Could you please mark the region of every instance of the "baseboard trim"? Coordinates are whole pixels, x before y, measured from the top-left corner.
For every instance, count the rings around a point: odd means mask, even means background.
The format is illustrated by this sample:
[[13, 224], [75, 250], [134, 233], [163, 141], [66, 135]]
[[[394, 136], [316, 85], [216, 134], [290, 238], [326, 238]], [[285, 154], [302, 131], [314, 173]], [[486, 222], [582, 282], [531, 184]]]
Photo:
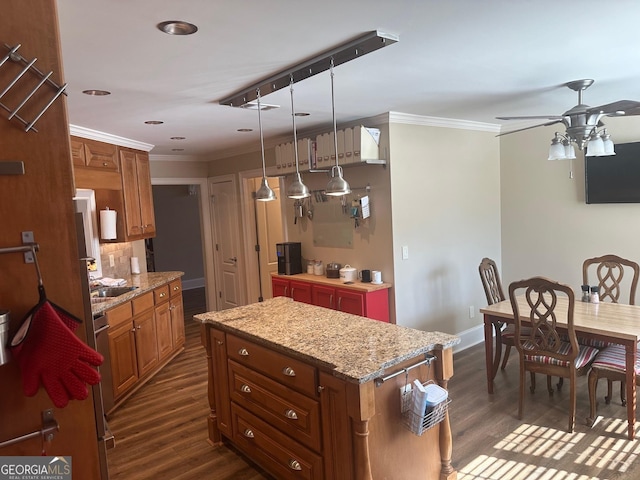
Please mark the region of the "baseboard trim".
[[453, 347], [453, 353], [455, 354], [480, 343], [484, 342], [484, 323], [479, 325], [471, 328], [460, 333], [456, 334], [461, 340], [459, 344]]
[[182, 280], [182, 289], [184, 290], [188, 290], [198, 288], [205, 287], [205, 279], [206, 278], [202, 277], [201, 278]]

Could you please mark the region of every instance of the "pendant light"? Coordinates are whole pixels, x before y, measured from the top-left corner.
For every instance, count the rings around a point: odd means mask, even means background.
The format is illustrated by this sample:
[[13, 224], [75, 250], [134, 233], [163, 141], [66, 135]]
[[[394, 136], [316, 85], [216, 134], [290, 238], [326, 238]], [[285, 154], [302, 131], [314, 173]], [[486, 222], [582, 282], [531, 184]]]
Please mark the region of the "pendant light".
[[261, 145], [261, 153], [263, 173], [262, 183], [260, 187], [256, 193], [255, 199], [259, 201], [271, 201], [276, 199], [276, 196], [273, 190], [269, 187], [266, 175], [264, 148], [263, 132], [261, 120], [260, 90], [258, 88], [257, 93], [257, 105], [259, 124], [259, 129]]
[[294, 199], [303, 199], [311, 196], [308, 187], [303, 182], [299, 170], [299, 164], [298, 149], [295, 116], [293, 96], [293, 76], [291, 76], [290, 83], [291, 105], [291, 109], [293, 128], [295, 161], [296, 169], [296, 173], [293, 181], [289, 187], [287, 193], [287, 197]]
[[333, 74], [334, 61], [332, 56], [330, 66], [331, 88], [332, 114], [333, 118], [334, 148], [335, 157], [336, 161], [336, 165], [332, 167], [331, 174], [331, 178], [327, 185], [325, 193], [330, 196], [343, 196], [351, 193], [350, 187], [343, 177], [342, 167], [339, 166], [337, 140], [338, 137], [335, 111], [334, 88], [334, 72]]

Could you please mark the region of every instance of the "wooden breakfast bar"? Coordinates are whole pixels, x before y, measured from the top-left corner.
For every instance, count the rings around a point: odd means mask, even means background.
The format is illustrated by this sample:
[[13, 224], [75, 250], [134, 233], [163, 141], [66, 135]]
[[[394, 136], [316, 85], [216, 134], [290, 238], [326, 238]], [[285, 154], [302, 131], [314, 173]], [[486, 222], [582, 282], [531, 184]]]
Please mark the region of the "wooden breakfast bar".
[[436, 332], [424, 332], [278, 297], [267, 301], [225, 311], [200, 314], [193, 317], [202, 324], [202, 342], [206, 349], [209, 378], [208, 392], [211, 412], [208, 417], [210, 442], [214, 445], [230, 443], [274, 476], [281, 479], [426, 479], [453, 480], [457, 475], [451, 464], [452, 438], [447, 409], [439, 421], [419, 435], [409, 430], [401, 412], [402, 388], [417, 379], [422, 383], [433, 381], [445, 388], [453, 373], [452, 347], [460, 342], [457, 336]]

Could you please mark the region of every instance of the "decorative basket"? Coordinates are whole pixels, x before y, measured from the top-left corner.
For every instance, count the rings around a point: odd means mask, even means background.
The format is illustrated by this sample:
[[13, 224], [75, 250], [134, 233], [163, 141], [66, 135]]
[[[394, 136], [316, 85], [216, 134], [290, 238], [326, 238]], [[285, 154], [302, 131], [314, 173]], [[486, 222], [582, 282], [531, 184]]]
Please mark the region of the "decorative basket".
[[401, 394], [401, 406], [404, 425], [413, 433], [420, 436], [426, 431], [432, 428], [442, 421], [446, 415], [448, 406], [452, 400], [448, 397], [435, 405], [427, 407], [424, 412], [416, 412], [413, 410], [414, 394], [414, 388]]

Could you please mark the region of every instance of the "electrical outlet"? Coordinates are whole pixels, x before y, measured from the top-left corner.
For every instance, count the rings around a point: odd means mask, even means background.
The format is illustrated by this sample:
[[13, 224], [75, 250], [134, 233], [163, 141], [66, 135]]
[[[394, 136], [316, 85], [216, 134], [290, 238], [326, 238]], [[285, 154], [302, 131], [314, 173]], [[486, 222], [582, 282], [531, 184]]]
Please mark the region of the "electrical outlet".
[[115, 262], [114, 255], [110, 253], [109, 258], [110, 267], [115, 267]]
[[402, 259], [405, 260], [409, 258], [409, 251], [408, 246], [402, 246]]
[[475, 314], [475, 308], [473, 305], [469, 307], [469, 318], [472, 319], [474, 318]]

